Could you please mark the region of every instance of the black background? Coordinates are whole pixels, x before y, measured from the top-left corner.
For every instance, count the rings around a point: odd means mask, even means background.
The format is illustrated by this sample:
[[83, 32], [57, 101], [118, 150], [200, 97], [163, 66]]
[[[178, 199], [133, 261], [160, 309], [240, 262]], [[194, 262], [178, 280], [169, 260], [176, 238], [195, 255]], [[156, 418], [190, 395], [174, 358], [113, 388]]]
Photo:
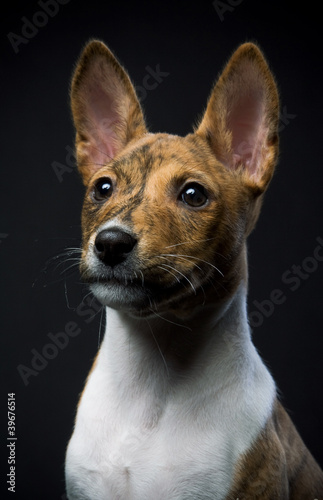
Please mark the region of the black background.
[[[273, 374], [287, 407], [303, 438], [318, 461], [323, 465], [322, 400], [322, 324], [323, 314], [322, 291], [323, 263], [313, 261], [314, 249], [320, 245], [316, 238], [323, 237], [322, 212], [322, 29], [319, 19], [321, 15], [314, 3], [263, 2], [243, 0], [217, 2], [207, 1], [109, 2], [69, 0], [52, 18], [36, 14], [44, 10], [38, 2], [30, 1], [1, 8], [1, 117], [2, 121], [0, 255], [2, 270], [1, 372], [2, 376], [0, 435], [7, 438], [7, 393], [16, 393], [16, 499], [64, 499], [64, 453], [72, 428], [77, 400], [99, 343], [101, 313], [86, 313], [78, 307], [87, 291], [80, 283], [77, 270], [66, 278], [63, 272], [72, 262], [54, 258], [66, 248], [80, 246], [80, 215], [83, 187], [66, 149], [73, 146], [74, 132], [70, 117], [68, 91], [71, 72], [82, 47], [89, 38], [99, 38], [106, 42], [129, 72], [136, 86], [142, 86], [148, 67], [169, 73], [155, 89], [140, 93], [151, 132], [165, 131], [181, 135], [187, 134], [202, 112], [214, 80], [233, 50], [243, 41], [257, 41], [265, 53], [278, 81], [282, 104], [280, 161], [273, 181], [267, 194], [259, 223], [249, 240], [250, 285], [249, 311], [259, 311], [253, 301], [267, 301], [275, 288], [281, 290], [286, 300], [281, 304], [267, 307], [268, 312], [254, 315], [253, 340]], [[31, 369], [32, 349], [41, 352], [50, 341], [48, 334], [64, 331], [68, 322], [75, 322], [80, 332], [40, 370], [29, 376], [26, 386], [17, 368], [21, 364]], [[22, 37], [23, 17], [42, 25], [14, 50], [7, 35], [11, 32]], [[296, 291], [281, 278], [286, 273], [291, 278], [294, 265], [313, 269], [300, 277]], [[6, 484], [8, 450], [4, 439], [1, 443], [1, 487], [9, 499]], [[53, 167], [55, 161], [70, 168], [59, 179]]]

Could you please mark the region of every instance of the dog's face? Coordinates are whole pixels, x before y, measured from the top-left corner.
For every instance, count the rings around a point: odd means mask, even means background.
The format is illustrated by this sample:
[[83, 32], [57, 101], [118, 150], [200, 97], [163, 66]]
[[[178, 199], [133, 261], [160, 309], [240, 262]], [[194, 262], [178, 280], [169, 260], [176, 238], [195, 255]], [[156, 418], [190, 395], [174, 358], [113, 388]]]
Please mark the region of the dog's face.
[[272, 176], [277, 154], [278, 97], [274, 81], [260, 51], [254, 45], [245, 44], [236, 51], [213, 90], [204, 117], [195, 132], [183, 138], [173, 135], [148, 133], [140, 106], [129, 78], [109, 50], [101, 42], [91, 42], [85, 49], [78, 64], [72, 83], [72, 109], [77, 132], [77, 152], [79, 169], [87, 188], [82, 215], [83, 247], [81, 270], [83, 279], [91, 284], [92, 291], [103, 304], [140, 316], [167, 311], [192, 311], [194, 307], [230, 295], [244, 276], [244, 243], [257, 218], [262, 195]]

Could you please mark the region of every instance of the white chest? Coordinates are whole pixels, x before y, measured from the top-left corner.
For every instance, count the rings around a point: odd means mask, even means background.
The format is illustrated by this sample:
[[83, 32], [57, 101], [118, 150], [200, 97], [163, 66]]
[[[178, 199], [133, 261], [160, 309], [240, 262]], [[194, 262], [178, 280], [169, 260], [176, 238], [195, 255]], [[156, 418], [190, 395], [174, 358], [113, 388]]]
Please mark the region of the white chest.
[[179, 379], [166, 391], [161, 388], [161, 378], [152, 368], [151, 357], [137, 364], [144, 367], [143, 378], [138, 377], [136, 383], [129, 383], [133, 370], [135, 346], [120, 345], [121, 332], [118, 330], [118, 342], [113, 345], [105, 338], [94, 369], [89, 378], [79, 406], [75, 429], [68, 448], [66, 460], [66, 476], [68, 499], [73, 500], [224, 500], [232, 485], [235, 465], [243, 453], [248, 450], [258, 435], [270, 413], [275, 393], [273, 381], [250, 341], [237, 353], [237, 340], [225, 334], [223, 344], [219, 343], [211, 357], [214, 363], [197, 363], [193, 371]]
[[95, 407], [93, 399], [85, 394], [79, 411], [76, 429], [69, 446], [67, 457], [67, 470], [69, 498], [73, 500], [176, 500], [214, 500], [223, 498], [229, 487], [234, 465], [235, 456], [238, 452], [233, 439], [225, 431], [225, 425], [216, 425], [208, 422], [204, 412], [203, 421], [199, 421], [199, 416], [191, 414], [189, 406], [177, 408], [171, 404], [162, 410], [162, 415], [151, 415], [151, 426], [140, 425], [136, 417], [137, 409], [127, 415], [112, 408], [103, 415], [96, 412], [102, 410], [102, 402]]

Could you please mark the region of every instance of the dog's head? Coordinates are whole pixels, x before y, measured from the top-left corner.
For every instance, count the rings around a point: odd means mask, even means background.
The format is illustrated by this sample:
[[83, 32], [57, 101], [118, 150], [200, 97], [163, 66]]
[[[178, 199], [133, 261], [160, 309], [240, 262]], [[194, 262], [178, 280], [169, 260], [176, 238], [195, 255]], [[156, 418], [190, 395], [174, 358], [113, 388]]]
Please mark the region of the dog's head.
[[256, 222], [263, 194], [272, 176], [278, 153], [278, 95], [274, 80], [260, 50], [254, 44], [244, 44], [234, 53], [212, 91], [204, 116], [195, 131], [183, 138], [174, 135], [149, 133], [133, 86], [127, 74], [107, 47], [102, 42], [92, 41], [84, 49], [73, 77], [71, 92], [72, 112], [77, 133], [76, 142], [78, 164], [86, 189], [82, 218], [83, 242], [81, 273], [84, 280], [90, 283], [93, 292], [103, 304], [140, 316], [166, 311], [191, 311], [195, 306], [230, 295], [246, 275], [244, 252], [246, 238]]

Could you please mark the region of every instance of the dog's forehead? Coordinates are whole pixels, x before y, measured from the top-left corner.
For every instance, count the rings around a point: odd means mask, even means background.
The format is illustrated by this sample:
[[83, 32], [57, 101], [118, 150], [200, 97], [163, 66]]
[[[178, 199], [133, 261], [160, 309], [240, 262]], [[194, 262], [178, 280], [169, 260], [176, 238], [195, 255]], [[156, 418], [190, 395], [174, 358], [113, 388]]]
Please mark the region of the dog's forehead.
[[146, 180], [148, 176], [156, 174], [160, 175], [162, 170], [165, 176], [174, 174], [174, 168], [176, 172], [196, 173], [200, 170], [206, 173], [210, 170], [208, 166], [210, 162], [214, 163], [214, 159], [203, 142], [192, 134], [188, 136], [184, 137], [166, 134], [147, 134], [147, 136], [138, 141], [124, 150], [122, 155], [115, 159], [112, 165], [113, 171], [131, 181], [139, 181], [139, 178]]

